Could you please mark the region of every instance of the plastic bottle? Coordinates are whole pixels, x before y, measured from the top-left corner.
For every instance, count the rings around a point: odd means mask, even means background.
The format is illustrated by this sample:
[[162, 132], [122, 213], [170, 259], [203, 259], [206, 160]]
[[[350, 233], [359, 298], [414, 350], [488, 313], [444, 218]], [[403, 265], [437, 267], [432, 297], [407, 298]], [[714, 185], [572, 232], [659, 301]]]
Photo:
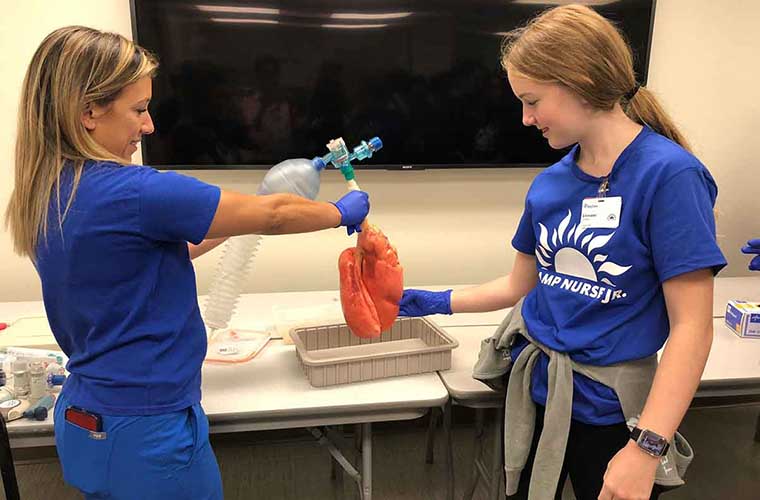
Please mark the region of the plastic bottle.
[[[261, 241], [261, 235], [246, 235], [231, 238], [227, 241], [216, 272], [210, 285], [204, 316], [205, 322], [210, 331], [227, 327], [240, 295], [241, 289]], [[290, 159], [277, 164], [268, 171], [257, 191], [257, 196], [277, 193], [287, 193], [296, 194], [313, 200], [318, 196], [320, 185], [320, 175], [326, 163], [318, 156], [311, 160], [305, 159]]]
[[37, 401], [45, 395], [46, 389], [46, 379], [45, 366], [40, 362], [32, 362], [29, 367], [29, 384], [30, 388], [29, 393], [29, 399], [32, 401]]
[[19, 398], [26, 397], [29, 393], [30, 388], [29, 383], [30, 385], [29, 373], [27, 369], [27, 362], [17, 360], [12, 363], [13, 369], [13, 385], [14, 391]]
[[60, 364], [53, 362], [48, 364], [46, 368], [46, 372], [47, 374], [58, 375], [65, 375], [65, 370]]
[[12, 363], [15, 359], [15, 356], [10, 355], [4, 352], [0, 353], [0, 366], [6, 374], [6, 383], [9, 383], [12, 377]]

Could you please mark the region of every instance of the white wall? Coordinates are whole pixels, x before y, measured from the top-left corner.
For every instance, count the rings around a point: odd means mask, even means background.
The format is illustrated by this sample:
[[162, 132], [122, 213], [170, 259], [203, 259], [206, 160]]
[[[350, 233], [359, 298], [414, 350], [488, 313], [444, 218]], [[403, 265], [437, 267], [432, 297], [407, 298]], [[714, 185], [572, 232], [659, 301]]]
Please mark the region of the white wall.
[[[753, 194], [753, 160], [760, 156], [760, 147], [753, 134], [760, 129], [757, 86], [753, 84], [760, 76], [756, 58], [760, 45], [753, 37], [755, 27], [751, 20], [760, 18], [760, 3], [753, 0], [731, 0], [732, 6], [710, 0], [658, 0], [649, 87], [657, 92], [689, 138], [701, 159], [709, 166], [719, 185], [719, 230], [721, 246], [729, 261], [725, 276], [746, 274], [747, 258], [737, 251], [745, 239], [760, 236], [760, 217], [755, 212], [760, 206]], [[509, 243], [521, 213], [524, 195], [537, 169], [501, 169], [409, 172], [361, 172], [358, 177], [361, 187], [371, 193], [373, 208], [370, 220], [382, 227], [398, 249], [408, 284], [478, 283], [509, 271], [514, 256]], [[17, 101], [21, 82], [27, 64], [40, 41], [55, 28], [71, 24], [82, 24], [131, 36], [129, 0], [90, 0], [68, 1], [25, 0], [5, 5], [0, 25], [0, 208], [3, 212], [13, 185], [13, 146]], [[245, 291], [272, 291], [337, 289], [337, 254], [353, 241], [337, 230], [306, 235], [267, 237]], [[40, 299], [39, 283], [31, 263], [14, 255], [8, 234], [0, 231], [0, 301]], [[237, 171], [192, 172], [202, 180], [244, 192], [253, 192], [263, 173]], [[196, 260], [199, 292], [204, 293], [213, 274], [221, 249]], [[344, 185], [335, 171], [325, 175], [320, 199], [335, 199], [344, 192]]]
[[718, 185], [718, 234], [721, 247], [729, 263], [722, 276], [748, 275], [747, 264], [749, 259], [738, 250], [748, 238], [760, 237], [760, 186], [756, 183], [759, 174], [760, 146], [757, 133], [760, 128], [760, 65], [758, 61], [760, 46], [757, 21], [760, 17], [760, 3], [756, 0], [729, 0], [720, 2], [709, 0], [657, 0], [649, 85], [656, 91], [691, 143], [698, 157], [708, 166]]

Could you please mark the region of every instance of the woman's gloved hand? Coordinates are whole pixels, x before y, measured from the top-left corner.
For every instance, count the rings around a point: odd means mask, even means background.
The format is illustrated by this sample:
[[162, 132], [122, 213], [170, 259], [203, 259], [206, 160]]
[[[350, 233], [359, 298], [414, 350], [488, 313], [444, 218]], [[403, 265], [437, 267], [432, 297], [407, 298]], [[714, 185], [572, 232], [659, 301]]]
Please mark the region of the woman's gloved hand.
[[760, 238], [756, 238], [748, 241], [746, 245], [742, 247], [741, 251], [746, 254], [755, 254], [755, 256], [750, 262], [749, 267], [748, 265], [749, 270], [756, 271], [760, 270]]
[[361, 232], [361, 224], [368, 214], [370, 207], [369, 198], [367, 193], [363, 191], [351, 191], [335, 202], [332, 202], [340, 212], [341, 218], [340, 226], [346, 226], [348, 235], [350, 235], [356, 232]]
[[436, 314], [452, 314], [451, 305], [451, 289], [439, 292], [415, 289], [405, 289], [399, 305], [399, 316], [415, 317]]

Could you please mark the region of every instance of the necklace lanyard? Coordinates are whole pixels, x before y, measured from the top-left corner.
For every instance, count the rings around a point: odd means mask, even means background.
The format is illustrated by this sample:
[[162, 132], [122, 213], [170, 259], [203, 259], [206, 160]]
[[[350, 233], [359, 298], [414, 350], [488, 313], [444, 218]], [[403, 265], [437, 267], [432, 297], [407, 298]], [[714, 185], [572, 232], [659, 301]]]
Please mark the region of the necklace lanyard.
[[599, 187], [598, 192], [598, 197], [601, 198], [605, 198], [606, 194], [609, 190], [609, 176], [605, 176], [603, 180]]

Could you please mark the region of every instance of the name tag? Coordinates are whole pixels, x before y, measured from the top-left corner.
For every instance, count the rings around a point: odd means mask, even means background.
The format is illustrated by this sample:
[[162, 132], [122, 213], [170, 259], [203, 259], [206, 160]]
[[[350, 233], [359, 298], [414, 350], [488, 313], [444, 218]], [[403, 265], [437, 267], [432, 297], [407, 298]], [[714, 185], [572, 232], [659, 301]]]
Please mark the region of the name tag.
[[589, 198], [583, 200], [582, 207], [580, 226], [588, 228], [618, 228], [622, 204], [622, 197], [617, 196], [615, 197]]

